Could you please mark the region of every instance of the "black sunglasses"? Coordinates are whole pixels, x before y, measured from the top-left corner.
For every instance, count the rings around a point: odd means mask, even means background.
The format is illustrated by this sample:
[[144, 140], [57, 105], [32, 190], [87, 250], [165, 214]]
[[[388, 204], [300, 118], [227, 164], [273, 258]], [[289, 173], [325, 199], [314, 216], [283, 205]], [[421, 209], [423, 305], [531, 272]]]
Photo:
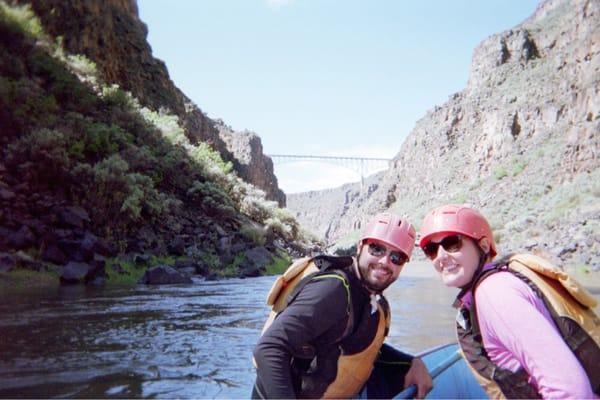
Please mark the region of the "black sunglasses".
[[463, 243], [463, 239], [462, 235], [455, 234], [444, 238], [438, 243], [434, 242], [430, 242], [425, 245], [422, 249], [426, 256], [432, 260], [437, 257], [438, 251], [440, 244], [446, 252], [451, 252], [451, 253], [459, 251], [462, 247]]
[[[384, 246], [380, 244], [376, 243], [368, 243], [368, 250], [369, 254], [375, 257], [381, 257], [387, 253], [388, 249]], [[391, 251], [389, 256], [390, 262], [398, 266], [404, 265], [408, 260], [408, 256], [402, 252], [398, 251]]]

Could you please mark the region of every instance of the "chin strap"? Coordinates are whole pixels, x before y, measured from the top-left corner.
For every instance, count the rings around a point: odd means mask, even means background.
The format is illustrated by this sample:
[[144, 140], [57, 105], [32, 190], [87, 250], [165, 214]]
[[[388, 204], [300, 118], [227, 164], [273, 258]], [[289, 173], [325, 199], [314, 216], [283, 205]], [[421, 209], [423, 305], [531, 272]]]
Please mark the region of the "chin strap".
[[479, 277], [483, 271], [483, 268], [486, 263], [488, 256], [489, 255], [485, 253], [479, 248], [480, 255], [479, 262], [478, 266], [473, 275], [471, 281], [461, 288], [461, 290], [457, 298], [461, 298], [465, 293], [472, 289], [474, 282], [477, 282]]

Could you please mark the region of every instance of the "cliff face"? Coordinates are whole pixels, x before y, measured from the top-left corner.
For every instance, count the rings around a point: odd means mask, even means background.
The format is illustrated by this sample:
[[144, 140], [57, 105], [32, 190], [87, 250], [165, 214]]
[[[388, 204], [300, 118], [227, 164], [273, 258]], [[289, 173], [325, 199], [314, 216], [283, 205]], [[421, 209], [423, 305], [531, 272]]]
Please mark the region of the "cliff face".
[[[115, 83], [131, 93], [144, 105], [154, 110], [165, 109], [178, 116], [190, 140], [195, 143], [201, 141], [209, 143], [227, 161], [233, 161], [236, 168], [245, 165], [249, 167], [237, 169], [238, 174], [244, 179], [265, 191], [267, 198], [285, 204], [278, 189], [272, 166], [268, 168], [260, 145], [260, 153], [254, 150], [255, 157], [242, 162], [233, 154], [220, 136], [214, 121], [209, 118], [184, 94], [171, 81], [165, 64], [152, 56], [152, 50], [146, 39], [148, 31], [146, 26], [139, 18], [136, 0], [78, 1], [44, 0], [16, 0], [15, 3], [30, 4], [35, 12], [40, 18], [46, 32], [55, 37], [62, 37], [64, 48], [71, 53], [84, 55], [96, 63], [99, 71], [106, 82]], [[238, 132], [230, 132], [228, 137], [235, 136]]]
[[[329, 242], [350, 243], [368, 216], [385, 209], [407, 214], [417, 226], [430, 208], [448, 202], [469, 203], [480, 209], [490, 218], [502, 251], [521, 250], [540, 250], [578, 265], [591, 265], [600, 268], [600, 174], [599, 170], [600, 128], [600, 3], [596, 1], [574, 0], [554, 0], [541, 3], [534, 15], [513, 29], [495, 35], [482, 42], [474, 51], [468, 86], [462, 92], [452, 95], [446, 103], [429, 111], [418, 122], [401, 147], [390, 169], [385, 173], [377, 189], [370, 193], [361, 193], [358, 188], [345, 188], [346, 196], [354, 199], [329, 215], [320, 215], [321, 220], [330, 221], [326, 237]], [[303, 202], [291, 195], [287, 204], [294, 204], [301, 223], [307, 222], [306, 214], [321, 211], [312, 204], [297, 206]], [[313, 231], [324, 231], [313, 226]]]
[[286, 203], [286, 194], [278, 188], [278, 183], [273, 171], [273, 163], [270, 157], [264, 155], [260, 138], [255, 134], [251, 132], [235, 132], [221, 121], [216, 121], [216, 127], [228, 150], [234, 155], [235, 159], [233, 160], [235, 169], [249, 181], [266, 192], [268, 198], [275, 201], [283, 208]]

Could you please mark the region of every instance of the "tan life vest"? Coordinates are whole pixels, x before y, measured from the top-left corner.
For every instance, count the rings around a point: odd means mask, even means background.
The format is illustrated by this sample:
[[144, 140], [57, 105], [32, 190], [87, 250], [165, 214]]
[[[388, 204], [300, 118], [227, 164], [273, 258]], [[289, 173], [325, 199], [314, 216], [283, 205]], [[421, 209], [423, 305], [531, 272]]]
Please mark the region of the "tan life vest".
[[[371, 342], [358, 352], [351, 354], [345, 354], [342, 344], [340, 347], [341, 353], [337, 360], [337, 373], [335, 379], [328, 384], [322, 394], [322, 398], [351, 398], [359, 392], [368, 379], [373, 369], [375, 360], [387, 334], [391, 321], [390, 313], [385, 300], [377, 303], [378, 323], [376, 332]], [[262, 330], [263, 334], [270, 327], [274, 320], [288, 305], [299, 285], [312, 279], [339, 279], [343, 281], [348, 294], [348, 311], [349, 315], [348, 322], [343, 334], [339, 339], [340, 343], [346, 339], [352, 340], [352, 331], [359, 330], [354, 324], [355, 318], [353, 314], [349, 282], [342, 271], [335, 269], [335, 266], [324, 271], [315, 264], [316, 258], [306, 257], [295, 261], [273, 284], [267, 296], [267, 304], [273, 308]], [[304, 393], [299, 393], [299, 397], [315, 397], [310, 394]]]
[[509, 257], [507, 261], [497, 263], [495, 268], [483, 272], [473, 286], [473, 301], [469, 315], [462, 315], [469, 320], [471, 326], [466, 329], [457, 324], [457, 333], [463, 355], [476, 378], [491, 398], [536, 398], [541, 396], [529, 382], [529, 376], [523, 368], [514, 373], [498, 367], [489, 359], [481, 341], [475, 306], [475, 289], [487, 276], [500, 271], [508, 271], [529, 285], [536, 294], [543, 300], [561, 335], [582, 366], [588, 376], [594, 393], [600, 394], [600, 320], [593, 310], [598, 301], [580, 284], [566, 273], [541, 257], [529, 254], [517, 254]]

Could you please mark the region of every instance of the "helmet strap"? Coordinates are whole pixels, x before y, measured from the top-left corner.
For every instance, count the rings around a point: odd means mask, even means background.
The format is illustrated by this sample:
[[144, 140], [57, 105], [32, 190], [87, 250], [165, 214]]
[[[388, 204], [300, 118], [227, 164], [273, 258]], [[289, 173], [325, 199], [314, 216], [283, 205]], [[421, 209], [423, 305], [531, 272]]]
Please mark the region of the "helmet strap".
[[478, 245], [477, 248], [479, 252], [479, 260], [477, 268], [474, 273], [470, 282], [465, 285], [466, 286], [461, 287], [461, 294], [471, 289], [473, 285], [473, 283], [477, 281], [479, 277], [483, 270], [484, 265], [485, 265], [488, 258], [488, 253], [485, 253]]

